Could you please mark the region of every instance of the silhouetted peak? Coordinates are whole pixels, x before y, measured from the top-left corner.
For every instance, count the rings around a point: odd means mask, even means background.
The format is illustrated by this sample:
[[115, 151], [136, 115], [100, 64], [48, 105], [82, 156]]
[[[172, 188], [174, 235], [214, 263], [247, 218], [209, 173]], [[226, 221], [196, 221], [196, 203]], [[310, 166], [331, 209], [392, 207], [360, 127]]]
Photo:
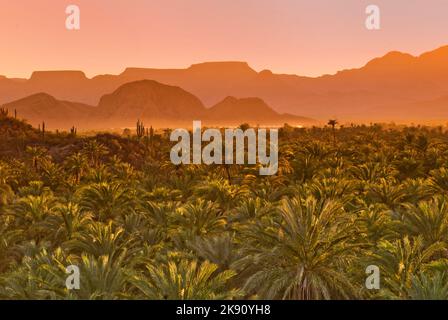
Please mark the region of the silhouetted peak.
[[220, 103], [234, 103], [238, 101], [238, 99], [232, 96], [228, 96]]
[[266, 102], [262, 99], [258, 97], [245, 97], [247, 98], [243, 98], [239, 99], [239, 102], [250, 103], [254, 104], [265, 105], [267, 106]]
[[133, 93], [141, 91], [148, 91], [162, 89], [182, 90], [181, 88], [174, 86], [163, 84], [154, 80], [138, 80], [140, 81], [135, 81], [123, 84], [112, 93], [112, 95], [118, 94], [120, 93], [129, 92]]
[[249, 66], [247, 62], [229, 61], [227, 62], [209, 62], [194, 64], [188, 68], [189, 71], [196, 72], [218, 74], [256, 74], [256, 71]]
[[145, 77], [148, 73], [150, 73], [154, 71], [167, 71], [171, 69], [163, 69], [149, 68], [129, 67], [128, 67], [119, 75], [121, 76], [134, 78], [143, 77], [141, 76]]
[[248, 97], [239, 99], [231, 96], [229, 96], [211, 108], [217, 109], [224, 108], [230, 110], [238, 111], [242, 111], [245, 109], [250, 109], [258, 111], [264, 111], [269, 110], [269, 112], [274, 111], [267, 104], [263, 99], [256, 97]]
[[205, 108], [200, 100], [192, 94], [179, 87], [163, 84], [153, 80], [140, 80], [124, 84], [110, 94], [102, 95], [98, 106], [99, 114], [110, 123], [114, 123], [127, 126], [133, 124], [137, 119], [154, 124], [154, 121], [171, 121], [192, 120], [202, 116], [205, 111]]
[[378, 58], [376, 58], [368, 62], [366, 66], [367, 68], [372, 67], [392, 67], [407, 64], [414, 62], [416, 58], [410, 54], [404, 53], [397, 51], [393, 51], [388, 53], [382, 57]]
[[239, 103], [252, 103], [252, 104], [256, 103], [261, 104], [265, 104], [265, 101], [264, 103], [263, 99], [257, 97], [253, 97], [237, 98], [233, 96], [228, 96], [225, 98], [220, 102], [217, 104], [222, 104], [227, 103], [225, 104], [232, 103], [232, 104]]
[[87, 80], [87, 78], [84, 72], [80, 71], [73, 71], [68, 70], [64, 71], [37, 71], [33, 72], [31, 77], [30, 80], [33, 81], [78, 81]]
[[34, 94], [33, 94], [17, 101], [18, 102], [36, 103], [53, 104], [58, 102], [58, 100], [54, 97], [46, 93], [42, 92]]
[[260, 72], [259, 73], [260, 76], [272, 76], [273, 74], [274, 73], [270, 70], [266, 69], [264, 70], [263, 70]]

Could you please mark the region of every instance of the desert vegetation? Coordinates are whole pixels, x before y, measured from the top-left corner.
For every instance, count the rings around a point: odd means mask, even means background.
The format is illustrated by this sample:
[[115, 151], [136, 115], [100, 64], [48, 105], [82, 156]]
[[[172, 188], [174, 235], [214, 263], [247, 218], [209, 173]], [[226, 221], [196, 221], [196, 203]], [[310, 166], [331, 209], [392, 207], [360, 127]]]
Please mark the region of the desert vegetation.
[[[341, 127], [336, 124], [321, 128], [294, 128], [286, 125], [280, 129], [279, 170], [276, 176], [259, 176], [257, 166], [231, 165], [173, 165], [169, 159], [170, 142], [167, 131], [148, 132], [145, 128], [127, 135], [101, 134], [82, 136], [73, 128], [68, 132], [44, 132], [2, 112], [0, 116], [0, 299], [448, 299], [448, 134], [444, 128], [413, 127], [387, 128], [378, 125]], [[365, 288], [366, 267], [370, 265], [378, 265], [381, 276], [380, 290], [369, 290]], [[81, 273], [80, 290], [67, 290], [65, 285], [67, 265], [78, 265]]]

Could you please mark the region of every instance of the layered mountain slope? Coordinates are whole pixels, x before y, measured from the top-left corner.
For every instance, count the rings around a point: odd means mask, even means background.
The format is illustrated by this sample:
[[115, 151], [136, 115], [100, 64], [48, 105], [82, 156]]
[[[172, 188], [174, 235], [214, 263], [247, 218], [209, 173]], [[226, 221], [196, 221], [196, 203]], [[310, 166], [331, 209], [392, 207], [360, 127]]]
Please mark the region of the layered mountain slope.
[[[119, 75], [100, 75], [88, 80], [82, 72], [65, 71], [61, 72], [35, 72], [29, 80], [0, 78], [0, 103], [11, 101], [38, 92], [46, 92], [61, 100], [78, 101], [93, 105], [97, 104], [102, 96], [115, 90], [125, 83], [147, 79], [180, 87], [196, 96], [207, 106], [215, 105], [229, 95], [237, 98], [258, 97], [264, 100], [267, 104], [275, 107], [275, 111], [282, 113], [289, 113], [323, 119], [334, 116], [346, 120], [367, 120], [372, 118], [388, 120], [396, 120], [414, 118], [418, 114], [410, 114], [399, 107], [411, 103], [433, 100], [448, 95], [448, 45], [418, 56], [397, 52], [390, 52], [382, 57], [373, 59], [361, 68], [341, 71], [336, 74], [314, 78], [291, 75], [274, 74], [268, 70], [257, 72], [244, 62], [214, 62], [197, 64], [185, 69], [159, 69], [129, 68]], [[396, 110], [397, 118], [389, 119], [390, 107]]]
[[60, 128], [67, 129], [72, 126], [88, 126], [88, 122], [94, 121], [92, 118], [95, 114], [96, 108], [91, 106], [80, 103], [58, 100], [51, 96], [45, 93], [39, 93], [23, 98], [11, 103], [5, 104], [3, 107], [9, 110], [10, 114], [17, 113], [18, 118], [25, 119], [32, 125], [35, 126], [39, 125], [44, 121], [47, 128], [52, 129]]
[[34, 125], [39, 125], [44, 120], [48, 128], [67, 129], [73, 125], [81, 129], [102, 129], [134, 127], [137, 120], [141, 120], [149, 126], [160, 127], [170, 127], [191, 126], [193, 120], [202, 120], [205, 125], [218, 125], [222, 126], [237, 125], [245, 122], [253, 124], [268, 125], [282, 125], [286, 122], [293, 125], [303, 125], [311, 123], [311, 119], [288, 115], [281, 115], [272, 110], [265, 102], [257, 98], [238, 99], [230, 97], [210, 109], [206, 109], [200, 100], [195, 96], [179, 87], [166, 85], [150, 80], [144, 80], [128, 83], [123, 85], [113, 92], [102, 97], [98, 106], [94, 107], [78, 103], [58, 100], [52, 96], [42, 93], [36, 94], [5, 105], [12, 113], [16, 109], [19, 118], [25, 119]]
[[227, 124], [228, 125], [238, 125], [242, 123], [248, 123], [252, 125], [265, 125], [280, 126], [286, 123], [293, 125], [301, 125], [313, 123], [313, 119], [286, 114], [280, 114], [276, 112], [261, 99], [259, 98], [246, 98], [238, 99], [230, 96], [209, 109], [205, 118], [207, 123], [215, 125]]
[[165, 85], [151, 80], [143, 80], [126, 84], [120, 87], [112, 93], [102, 97], [98, 106], [98, 114], [102, 122], [108, 125], [119, 126], [128, 126], [135, 125], [135, 121], [138, 119], [157, 125], [167, 124], [185, 121], [191, 121], [198, 117], [202, 116], [206, 110], [201, 101], [196, 97], [190, 93], [178, 87]]

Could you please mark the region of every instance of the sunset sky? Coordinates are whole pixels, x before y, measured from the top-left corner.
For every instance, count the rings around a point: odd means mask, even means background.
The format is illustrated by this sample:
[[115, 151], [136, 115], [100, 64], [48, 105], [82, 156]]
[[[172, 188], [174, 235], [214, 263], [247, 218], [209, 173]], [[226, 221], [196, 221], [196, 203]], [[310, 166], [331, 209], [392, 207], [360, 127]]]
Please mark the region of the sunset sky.
[[[234, 60], [246, 61], [256, 70], [269, 69], [277, 73], [291, 73], [314, 76], [363, 65], [370, 59], [392, 50], [397, 50], [417, 54], [448, 44], [448, 0], [341, 0], [241, 0], [237, 1], [197, 0], [80, 0], [73, 1], [57, 0], [0, 0], [0, 74], [12, 77], [29, 77], [33, 70], [77, 69], [85, 71], [88, 76], [105, 73], [120, 73], [128, 66], [167, 68], [183, 68], [197, 62]], [[365, 9], [368, 4], [375, 4], [380, 7], [382, 16], [381, 31], [370, 31], [365, 28]], [[65, 7], [70, 4], [77, 4], [81, 10], [81, 31], [70, 31], [65, 28]]]

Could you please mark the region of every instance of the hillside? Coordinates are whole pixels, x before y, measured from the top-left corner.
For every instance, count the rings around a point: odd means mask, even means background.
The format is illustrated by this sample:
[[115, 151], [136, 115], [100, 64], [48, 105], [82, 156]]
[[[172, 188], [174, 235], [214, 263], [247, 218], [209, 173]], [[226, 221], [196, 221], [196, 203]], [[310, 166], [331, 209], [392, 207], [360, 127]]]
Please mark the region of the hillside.
[[91, 121], [95, 111], [94, 107], [80, 103], [58, 100], [52, 96], [45, 93], [38, 93], [4, 105], [3, 107], [9, 110], [11, 114], [15, 110], [16, 110], [18, 117], [25, 119], [32, 125], [37, 126], [44, 121], [48, 129], [62, 128], [67, 129], [73, 126], [87, 126], [87, 122]]
[[262, 125], [281, 126], [286, 123], [293, 125], [302, 125], [314, 122], [313, 119], [285, 114], [280, 114], [276, 112], [261, 99], [259, 98], [246, 98], [238, 99], [234, 97], [227, 97], [222, 101], [207, 110], [206, 121], [208, 124], [219, 125], [223, 124], [230, 125], [238, 125], [242, 123], [248, 123], [252, 125]]
[[98, 106], [98, 119], [108, 125], [117, 126], [134, 126], [137, 119], [153, 124], [161, 125], [179, 121], [191, 121], [204, 114], [205, 108], [202, 103], [198, 98], [181, 88], [162, 84], [155, 81], [145, 80], [125, 84], [112, 93], [102, 97]]

